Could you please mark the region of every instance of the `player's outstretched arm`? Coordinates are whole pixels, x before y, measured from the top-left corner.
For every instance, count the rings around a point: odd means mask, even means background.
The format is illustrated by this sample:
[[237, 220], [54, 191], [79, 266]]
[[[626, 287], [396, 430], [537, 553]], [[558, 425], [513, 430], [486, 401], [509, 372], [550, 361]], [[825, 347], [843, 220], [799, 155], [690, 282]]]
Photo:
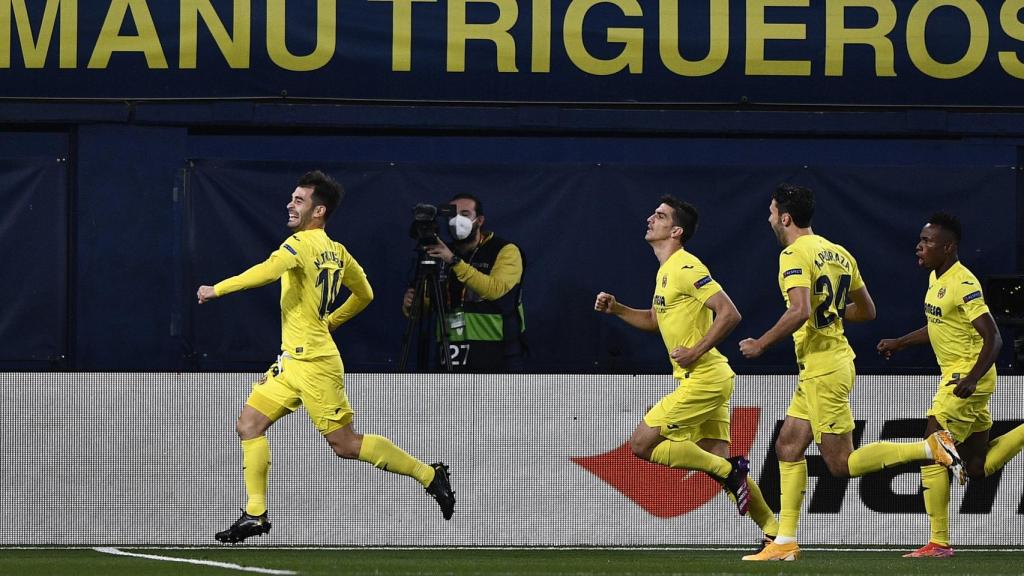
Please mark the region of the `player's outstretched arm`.
[[852, 301], [847, 304], [844, 311], [843, 318], [844, 322], [865, 322], [870, 321], [876, 318], [876, 310], [875, 305], [866, 287], [866, 286], [850, 292], [849, 297]]
[[658, 326], [657, 318], [653, 309], [640, 310], [628, 307], [617, 302], [615, 296], [601, 291], [596, 298], [594, 307], [595, 311], [617, 316], [628, 324], [636, 328], [647, 331], [658, 331]]
[[[265, 261], [255, 265], [240, 274], [224, 280], [212, 287], [204, 286], [200, 287], [199, 302], [201, 304], [212, 299], [226, 295], [234, 292], [263, 286], [279, 279], [288, 270], [298, 265], [295, 255], [287, 252], [283, 249], [278, 249]], [[205, 299], [202, 293], [206, 294]]]
[[888, 359], [892, 356], [892, 354], [910, 346], [928, 344], [930, 341], [927, 330], [926, 326], [895, 339], [882, 339], [878, 344], [876, 348], [879, 354]]
[[759, 357], [768, 348], [797, 331], [810, 318], [810, 293], [807, 287], [792, 287], [787, 292], [790, 305], [774, 326], [757, 339], [748, 338], [739, 343], [740, 350], [744, 357], [750, 359]]

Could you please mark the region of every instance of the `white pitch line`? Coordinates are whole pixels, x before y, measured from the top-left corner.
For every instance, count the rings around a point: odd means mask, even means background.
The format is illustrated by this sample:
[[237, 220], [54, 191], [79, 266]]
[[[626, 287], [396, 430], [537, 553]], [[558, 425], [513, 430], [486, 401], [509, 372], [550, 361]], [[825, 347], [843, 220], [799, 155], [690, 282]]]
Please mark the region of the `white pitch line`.
[[[741, 552], [750, 550], [753, 546], [693, 545], [611, 546], [589, 546], [585, 545], [567, 546], [483, 546], [466, 545], [445, 546], [353, 546], [254, 546], [249, 549], [256, 550], [349, 551], [524, 551], [662, 551], [734, 551]], [[893, 545], [888, 547], [874, 546], [843, 546], [813, 545], [801, 546], [801, 550], [810, 551], [835, 552], [901, 552], [913, 546], [909, 544], [904, 546]], [[1020, 544], [1003, 547], [956, 547], [956, 553], [1023, 552], [1024, 548]], [[198, 546], [138, 545], [132, 544], [129, 548], [160, 550], [224, 550], [224, 546]], [[87, 546], [69, 547], [36, 546], [24, 547], [0, 546], [0, 550], [9, 549], [41, 550], [54, 549], [75, 549], [90, 548]]]
[[297, 572], [286, 570], [280, 570], [252, 567], [248, 567], [235, 564], [222, 562], [153, 555], [130, 552], [123, 551], [117, 548], [109, 547], [98, 547], [93, 549], [98, 552], [114, 555], [134, 557], [162, 561], [175, 562], [211, 566], [242, 571], [276, 575], [295, 575]]

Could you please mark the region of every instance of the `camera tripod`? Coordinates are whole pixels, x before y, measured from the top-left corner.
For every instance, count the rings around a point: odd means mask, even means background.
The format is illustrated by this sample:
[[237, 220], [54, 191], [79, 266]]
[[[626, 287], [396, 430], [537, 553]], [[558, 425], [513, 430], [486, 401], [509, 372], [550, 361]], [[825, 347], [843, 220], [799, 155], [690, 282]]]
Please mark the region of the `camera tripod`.
[[408, 322], [403, 336], [399, 370], [405, 372], [413, 334], [417, 336], [417, 372], [427, 372], [429, 357], [429, 345], [432, 340], [431, 329], [435, 329], [439, 339], [439, 359], [442, 370], [448, 372], [453, 370], [448, 333], [448, 308], [445, 277], [446, 271], [444, 263], [427, 255], [419, 248], [417, 255], [413, 302], [409, 312]]

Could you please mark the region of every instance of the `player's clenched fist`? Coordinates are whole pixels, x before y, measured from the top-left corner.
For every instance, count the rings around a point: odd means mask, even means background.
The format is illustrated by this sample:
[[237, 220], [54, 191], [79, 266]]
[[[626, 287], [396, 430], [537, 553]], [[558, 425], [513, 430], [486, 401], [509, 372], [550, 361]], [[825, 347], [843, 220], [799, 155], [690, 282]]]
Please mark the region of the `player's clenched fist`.
[[594, 307], [596, 311], [608, 314], [613, 314], [617, 302], [615, 296], [604, 292], [602, 292], [597, 295]]
[[883, 356], [886, 360], [890, 359], [893, 353], [901, 349], [898, 339], [883, 339], [878, 344], [876, 348], [879, 354]]
[[754, 359], [759, 357], [764, 353], [764, 348], [757, 339], [747, 338], [739, 342], [739, 348], [742, 355], [748, 359]]
[[202, 304], [218, 297], [212, 286], [204, 285], [199, 287], [197, 294], [198, 303]]

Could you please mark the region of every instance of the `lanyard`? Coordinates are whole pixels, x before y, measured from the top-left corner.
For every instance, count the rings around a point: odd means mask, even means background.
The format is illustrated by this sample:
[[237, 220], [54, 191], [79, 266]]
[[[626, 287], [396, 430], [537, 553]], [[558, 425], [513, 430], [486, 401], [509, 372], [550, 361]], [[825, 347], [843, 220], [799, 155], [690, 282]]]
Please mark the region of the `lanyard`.
[[[473, 252], [467, 260], [465, 260], [466, 264], [471, 266], [474, 259], [483, 241], [475, 247]], [[460, 305], [464, 305], [467, 291], [467, 287], [464, 282], [460, 299]]]

